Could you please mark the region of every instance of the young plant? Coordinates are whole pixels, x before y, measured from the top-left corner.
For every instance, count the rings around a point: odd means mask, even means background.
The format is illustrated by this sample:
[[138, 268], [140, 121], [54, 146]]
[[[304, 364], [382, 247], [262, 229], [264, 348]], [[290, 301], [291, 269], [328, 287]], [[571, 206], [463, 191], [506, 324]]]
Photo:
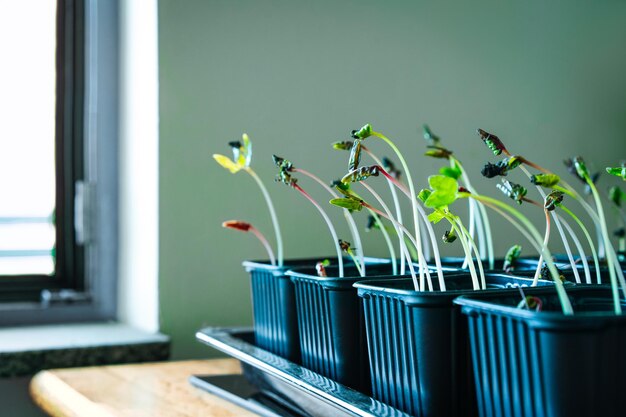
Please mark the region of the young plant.
[[626, 163], [624, 162], [623, 161], [620, 167], [607, 167], [606, 170], [608, 174], [622, 178], [622, 180], [626, 181]]
[[[486, 288], [486, 284], [482, 264], [478, 250], [473, 240], [458, 216], [454, 215], [450, 210], [449, 206], [457, 200], [459, 187], [457, 181], [453, 178], [442, 175], [434, 175], [427, 178], [431, 189], [424, 189], [420, 191], [419, 197], [423, 202], [426, 207], [433, 209], [433, 211], [428, 217], [429, 221], [436, 223], [444, 219], [448, 221], [452, 230], [444, 235], [444, 241], [453, 242], [457, 236], [465, 252], [466, 259], [470, 259], [469, 264], [469, 269], [473, 284], [475, 290]], [[472, 250], [474, 250], [479, 268], [480, 276], [480, 281], [478, 279], [472, 258]], [[452, 235], [456, 237], [451, 239]]]
[[522, 249], [521, 245], [516, 244], [511, 247], [507, 252], [504, 259], [503, 267], [503, 271], [508, 274], [512, 274], [516, 269], [518, 260], [521, 255], [521, 251]]
[[326, 213], [317, 201], [299, 185], [297, 179], [291, 175], [293, 165], [287, 160], [275, 157], [274, 161], [279, 168], [279, 172], [276, 177], [276, 181], [286, 185], [297, 191], [315, 206], [326, 223], [330, 231], [337, 254], [339, 271], [339, 277], [344, 277], [344, 269], [342, 253], [336, 231], [331, 221]]
[[[470, 235], [474, 240], [475, 230], [478, 232], [481, 259], [487, 259], [489, 263], [489, 268], [494, 270], [494, 256], [492, 236], [491, 232], [489, 219], [485, 207], [480, 203], [472, 199], [468, 199], [469, 213], [469, 229]], [[469, 178], [460, 161], [454, 156], [453, 152], [441, 145], [441, 139], [431, 131], [427, 125], [423, 125], [423, 135], [429, 144], [426, 156], [449, 160], [449, 166], [440, 168], [440, 174], [461, 181], [466, 189], [472, 193], [476, 192], [471, 183]], [[470, 259], [466, 258], [463, 268], [465, 268]]]
[[[280, 167], [283, 166], [291, 173], [298, 173], [308, 177], [317, 183], [334, 198], [339, 197], [328, 185], [317, 176], [310, 172], [301, 168], [297, 168], [289, 161], [285, 162], [283, 158], [273, 155], [273, 160], [276, 166]], [[365, 277], [366, 269], [360, 234], [350, 211], [348, 210], [343, 210], [344, 217], [346, 220], [353, 240], [356, 244], [358, 248], [356, 255], [360, 264], [359, 270]]]
[[542, 244], [542, 239], [538, 231], [528, 219], [517, 210], [510, 206], [490, 197], [471, 193], [465, 191], [458, 191], [458, 198], [473, 198], [481, 202], [486, 206], [492, 209], [508, 221], [523, 235], [524, 235], [538, 252], [542, 253], [546, 261], [547, 266], [552, 277], [555, 283], [555, 287], [561, 304], [562, 310], [565, 315], [569, 315], [573, 314], [571, 303], [565, 291], [563, 284], [559, 278], [559, 274], [553, 261], [552, 256], [548, 248]]
[[[401, 230], [397, 233], [403, 233], [417, 246], [415, 239], [402, 224], [398, 223], [393, 217], [388, 208], [380, 198], [378, 198], [379, 203], [383, 206], [385, 213], [372, 206], [351, 190], [348, 184], [343, 183], [336, 186], [337, 190], [341, 192], [345, 197], [330, 200], [330, 204], [353, 211], [359, 211], [365, 208], [379, 216], [386, 218], [392, 222], [397, 229]], [[415, 274], [413, 263], [409, 262], [408, 264], [411, 275], [416, 291], [419, 291], [423, 286], [423, 280], [422, 283], [422, 287]], [[403, 240], [400, 249], [404, 252], [407, 259], [410, 257], [407, 247]]]
[[[497, 155], [503, 154], [507, 157], [496, 164], [487, 163], [482, 171], [483, 175], [490, 178], [494, 176], [505, 176], [510, 171], [519, 167], [533, 183], [536, 176], [531, 175], [524, 165], [527, 165], [546, 173], [540, 167], [521, 156], [517, 155], [511, 155], [499, 138], [481, 129], [478, 129], [478, 134], [488, 147]], [[568, 241], [562, 226], [562, 221], [556, 213], [550, 212], [558, 231], [574, 273], [576, 281], [580, 283], [580, 278], [576, 266]], [[587, 282], [591, 282], [591, 278], [589, 274], [589, 269], [584, 258], [586, 277]], [[544, 200], [546, 199], [546, 194], [542, 189], [540, 185], [535, 184], [538, 191]], [[572, 231], [573, 238], [578, 248], [582, 248], [578, 242], [578, 239]], [[518, 190], [525, 193], [528, 191], [523, 187], [519, 186]], [[555, 178], [546, 178], [546, 180], [552, 180]], [[516, 200], [521, 203], [521, 199]], [[566, 226], [569, 232], [569, 226]], [[502, 189], [505, 193], [507, 191]], [[509, 190], [514, 192], [515, 190]]]
[[[339, 150], [350, 151], [350, 156], [348, 166], [349, 171], [352, 171], [358, 167], [360, 162], [361, 154], [364, 153], [374, 160], [376, 164], [383, 167], [396, 181], [400, 181], [401, 172], [397, 170], [392, 162], [389, 158], [383, 157], [382, 160], [368, 148], [362, 144], [362, 140], [356, 138], [355, 140], [343, 141], [332, 143], [334, 149]], [[396, 188], [388, 178], [387, 183], [394, 202], [395, 212], [395, 217], [399, 223], [403, 223], [402, 216], [402, 212], [396, 190]], [[400, 274], [404, 276], [405, 270], [405, 265], [404, 252], [400, 250]], [[402, 234], [397, 237], [402, 240]], [[424, 255], [428, 258], [428, 254]]]
[[339, 239], [339, 245], [342, 251], [348, 255], [349, 255], [356, 267], [361, 277], [365, 276], [363, 271], [359, 263], [356, 258], [354, 251], [351, 246], [350, 242], [349, 242]]
[[[393, 150], [400, 162], [405, 173], [409, 190], [414, 228], [418, 246], [418, 254], [422, 254], [422, 250], [420, 229], [420, 225], [418, 219], [418, 210], [415, 190], [414, 185], [409, 168], [402, 154], [395, 144], [391, 140], [381, 133], [374, 131], [370, 124], [366, 124], [362, 128], [351, 131], [351, 136], [356, 140], [364, 140], [370, 137], [376, 137], [382, 140]], [[419, 266], [420, 280], [423, 279], [426, 266], [426, 262], [419, 259]]]
[[267, 252], [272, 266], [276, 266], [276, 260], [272, 249], [268, 241], [262, 233], [256, 228], [249, 223], [237, 220], [230, 220], [222, 222], [222, 227], [243, 232], [251, 232], [261, 243]]
[[282, 237], [278, 220], [274, 206], [270, 196], [265, 186], [259, 176], [250, 168], [252, 157], [252, 144], [247, 134], [242, 134], [242, 142], [237, 141], [229, 142], [233, 152], [233, 160], [221, 154], [212, 154], [217, 163], [234, 174], [242, 171], [248, 173], [255, 181], [260, 188], [269, 210], [275, 233], [277, 246], [278, 256], [277, 255], [278, 266], [283, 266], [283, 246]]

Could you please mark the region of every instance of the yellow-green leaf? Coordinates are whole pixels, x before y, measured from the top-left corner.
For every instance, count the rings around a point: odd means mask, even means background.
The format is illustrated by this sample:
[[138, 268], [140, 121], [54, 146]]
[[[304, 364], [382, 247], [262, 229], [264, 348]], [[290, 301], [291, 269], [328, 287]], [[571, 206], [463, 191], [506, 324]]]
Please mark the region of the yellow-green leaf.
[[216, 161], [219, 164], [223, 167], [228, 170], [233, 174], [238, 172], [242, 167], [234, 162], [229, 158], [223, 155], [219, 154], [214, 154], [213, 157]]

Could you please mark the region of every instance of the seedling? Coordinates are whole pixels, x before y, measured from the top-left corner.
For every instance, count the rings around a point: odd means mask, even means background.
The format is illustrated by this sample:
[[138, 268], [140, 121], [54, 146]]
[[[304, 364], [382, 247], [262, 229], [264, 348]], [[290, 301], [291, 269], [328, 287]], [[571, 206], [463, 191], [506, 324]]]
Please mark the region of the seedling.
[[326, 267], [330, 265], [330, 261], [326, 258], [325, 260], [317, 262], [315, 267], [317, 273], [319, 277], [327, 277]]
[[283, 248], [282, 237], [278, 220], [274, 206], [270, 196], [265, 186], [259, 176], [251, 169], [252, 153], [252, 143], [247, 134], [242, 134], [242, 142], [236, 141], [229, 143], [233, 152], [233, 160], [221, 154], [212, 154], [217, 163], [234, 174], [243, 171], [249, 174], [255, 181], [260, 188], [269, 210], [275, 234], [278, 254], [277, 260], [279, 266], [283, 266]]
[[283, 158], [274, 155], [273, 158], [274, 162], [280, 170], [276, 177], [276, 181], [284, 184], [297, 191], [315, 206], [326, 223], [331, 234], [336, 251], [338, 260], [339, 277], [344, 277], [344, 270], [342, 253], [336, 231], [329, 217], [319, 203], [298, 184], [298, 180], [292, 176], [293, 168], [293, 164], [289, 161]]
[[272, 249], [268, 241], [262, 233], [256, 228], [249, 223], [237, 220], [230, 220], [222, 223], [222, 227], [245, 232], [251, 232], [261, 243], [264, 247], [269, 256], [270, 262], [272, 266], [276, 265], [276, 260]]
[[626, 181], [626, 163], [621, 163], [623, 164], [619, 167], [607, 167], [606, 170], [610, 175], [616, 176], [622, 178], [622, 180]]
[[503, 267], [503, 271], [508, 274], [510, 274], [514, 272], [517, 266], [517, 262], [521, 254], [522, 247], [516, 244], [511, 247], [507, 252], [504, 259]]
[[[439, 171], [440, 174], [462, 182], [465, 189], [472, 193], [477, 191], [473, 188], [469, 178], [460, 161], [454, 155], [452, 151], [442, 146], [440, 137], [434, 134], [427, 125], [423, 125], [423, 133], [424, 139], [428, 141], [429, 145], [425, 156], [446, 159], [449, 161], [449, 166], [441, 167]], [[481, 259], [487, 259], [489, 263], [489, 268], [494, 270], [494, 255], [492, 238], [489, 219], [485, 207], [479, 202], [470, 198], [468, 201], [469, 209], [469, 232], [472, 239], [474, 239], [475, 231], [477, 231], [480, 248]], [[470, 261], [467, 257], [462, 267], [465, 268]]]

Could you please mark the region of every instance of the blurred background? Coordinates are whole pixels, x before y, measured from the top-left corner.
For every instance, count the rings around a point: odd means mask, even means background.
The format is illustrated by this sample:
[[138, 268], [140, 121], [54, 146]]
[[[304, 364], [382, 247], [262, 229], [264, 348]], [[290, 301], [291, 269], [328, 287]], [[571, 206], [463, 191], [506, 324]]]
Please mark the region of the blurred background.
[[[294, 191], [273, 181], [276, 173], [270, 155], [278, 154], [330, 181], [345, 174], [348, 154], [331, 149], [331, 142], [348, 139], [350, 131], [368, 123], [395, 140], [409, 162], [417, 189], [426, 187], [428, 175], [436, 173], [444, 161], [425, 158], [421, 126], [426, 122], [464, 164], [479, 192], [501, 198], [493, 180], [481, 178], [480, 169], [486, 161], [497, 161], [475, 133], [478, 127], [498, 135], [511, 150], [561, 174], [573, 184], [581, 185], [563, 169], [562, 159], [582, 154], [593, 173], [626, 160], [626, 24], [626, 3], [611, 1], [580, 2], [418, 1], [251, 1], [160, 0], [158, 4], [160, 117], [159, 206], [159, 307], [161, 332], [172, 336], [173, 359], [208, 356], [207, 349], [194, 341], [193, 333], [203, 325], [251, 325], [249, 280], [240, 262], [265, 257], [262, 247], [251, 237], [220, 228], [222, 220], [239, 219], [253, 223], [274, 242], [270, 219], [258, 188], [246, 173], [232, 175], [212, 161], [212, 153], [231, 155], [227, 142], [240, 139], [243, 132], [250, 134], [254, 147], [252, 167], [262, 177], [274, 198], [284, 235], [286, 257], [331, 256], [334, 252], [330, 234], [313, 206]], [[521, 243], [527, 256], [535, 253], [512, 228], [491, 214], [497, 255], [502, 256], [513, 243]], [[377, 233], [364, 234], [364, 252], [371, 256], [386, 256], [385, 244]], [[301, 178], [300, 184], [323, 203], [329, 199], [318, 185]], [[537, 208], [525, 205], [521, 208], [543, 232], [543, 214]], [[338, 209], [325, 204], [342, 237], [348, 231]], [[369, 138], [366, 144], [381, 155], [393, 156], [383, 143]], [[602, 175], [597, 185], [602, 193], [621, 180]], [[461, 254], [459, 243], [442, 247], [445, 254]], [[508, 179], [527, 184], [520, 172], [513, 172]], [[563, 251], [555, 235], [550, 244], [554, 252]], [[467, 212], [464, 202], [452, 207], [461, 216]], [[367, 216], [359, 214], [356, 222], [364, 227]], [[386, 185], [378, 179], [378, 189], [387, 196]], [[530, 198], [541, 199], [534, 189], [529, 189]], [[607, 209], [607, 215], [614, 226], [614, 214]]]

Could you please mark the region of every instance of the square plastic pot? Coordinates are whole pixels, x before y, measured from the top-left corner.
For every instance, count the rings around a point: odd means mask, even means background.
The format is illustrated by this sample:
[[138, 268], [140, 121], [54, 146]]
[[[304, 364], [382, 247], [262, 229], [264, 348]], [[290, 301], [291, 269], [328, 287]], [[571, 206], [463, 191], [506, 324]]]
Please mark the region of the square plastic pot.
[[[374, 398], [410, 414], [418, 416], [475, 416], [477, 412], [469, 349], [467, 321], [452, 301], [458, 296], [470, 293], [486, 293], [511, 294], [521, 299], [518, 286], [527, 287], [533, 282], [529, 279], [499, 274], [486, 274], [488, 289], [483, 291], [473, 291], [470, 274], [446, 275], [446, 291], [421, 292], [414, 290], [411, 279], [377, 280], [357, 283], [358, 294], [363, 300], [371, 374], [372, 394]], [[553, 285], [547, 281], [541, 281], [540, 285]]]
[[555, 417], [588, 416], [616, 417], [624, 415], [626, 408], [626, 356], [626, 316], [614, 314], [610, 288], [606, 286], [578, 286], [567, 291], [575, 312], [573, 316], [563, 316], [554, 287], [528, 289], [527, 294], [539, 297], [544, 305], [541, 312], [515, 309], [518, 299], [512, 295], [486, 294], [461, 297], [455, 301], [468, 318], [474, 376], [477, 388], [478, 409], [481, 416]]

